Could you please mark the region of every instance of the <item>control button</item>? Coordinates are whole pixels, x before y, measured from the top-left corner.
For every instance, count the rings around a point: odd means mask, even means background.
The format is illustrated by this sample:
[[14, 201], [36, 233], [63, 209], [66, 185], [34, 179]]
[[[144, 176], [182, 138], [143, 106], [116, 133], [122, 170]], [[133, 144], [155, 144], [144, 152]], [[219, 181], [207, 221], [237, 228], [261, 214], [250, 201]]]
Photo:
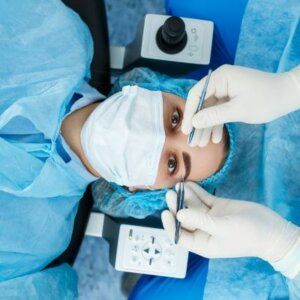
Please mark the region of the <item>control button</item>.
[[194, 54], [195, 53], [189, 52], [187, 54], [192, 57]]
[[194, 42], [197, 42], [199, 38], [200, 37], [196, 34], [194, 34], [193, 37]]
[[161, 248], [156, 247], [156, 248], [153, 249], [153, 256], [156, 260], [157, 259], [161, 256]]
[[151, 236], [151, 241], [153, 245], [155, 241], [155, 237]]
[[198, 51], [198, 47], [195, 45], [191, 45], [187, 48], [191, 51], [195, 51], [194, 52]]
[[131, 260], [133, 263], [137, 263], [138, 261], [138, 256], [135, 255], [131, 257]]
[[131, 257], [131, 263], [136, 266], [141, 266], [142, 264], [141, 259], [137, 256], [135, 255]]
[[161, 26], [157, 32], [156, 37], [156, 43], [160, 50], [166, 53], [170, 54], [174, 54], [178, 53], [184, 49], [186, 45], [187, 41], [187, 34], [185, 28], [185, 22], [179, 17], [173, 16], [166, 19], [165, 23]]
[[138, 253], [139, 249], [139, 246], [135, 245], [134, 245], [131, 250], [133, 251], [131, 252]]
[[149, 259], [154, 259], [152, 260], [158, 259], [161, 255], [162, 250], [160, 245], [157, 243], [151, 244], [153, 243], [149, 242], [145, 244], [144, 245], [142, 249], [143, 249], [143, 254], [144, 258]]
[[196, 33], [197, 32], [196, 28], [192, 28], [191, 31], [192, 33]]
[[151, 265], [153, 260], [151, 257], [149, 260], [149, 265]]
[[164, 253], [165, 253], [166, 256], [173, 257], [174, 256], [174, 252], [170, 249], [166, 249]]
[[149, 244], [143, 247], [143, 251], [142, 253], [144, 258], [147, 260], [151, 258], [153, 256], [151, 252], [151, 247], [150, 249]]
[[168, 267], [172, 267], [174, 264], [172, 260], [165, 260], [164, 265]]
[[129, 240], [132, 240], [133, 232], [132, 228], [131, 230], [130, 228], [129, 235]]

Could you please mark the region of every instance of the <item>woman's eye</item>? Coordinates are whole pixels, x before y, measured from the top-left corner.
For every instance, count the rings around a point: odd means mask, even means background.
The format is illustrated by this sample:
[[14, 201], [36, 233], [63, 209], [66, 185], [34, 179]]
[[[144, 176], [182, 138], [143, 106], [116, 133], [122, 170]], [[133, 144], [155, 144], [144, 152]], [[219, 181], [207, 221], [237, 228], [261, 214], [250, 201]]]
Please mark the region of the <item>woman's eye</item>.
[[177, 165], [177, 161], [175, 157], [173, 156], [171, 156], [168, 161], [168, 170], [170, 174], [173, 174], [175, 172]]
[[180, 122], [180, 115], [178, 109], [176, 109], [173, 113], [171, 117], [171, 124], [172, 128], [176, 128]]

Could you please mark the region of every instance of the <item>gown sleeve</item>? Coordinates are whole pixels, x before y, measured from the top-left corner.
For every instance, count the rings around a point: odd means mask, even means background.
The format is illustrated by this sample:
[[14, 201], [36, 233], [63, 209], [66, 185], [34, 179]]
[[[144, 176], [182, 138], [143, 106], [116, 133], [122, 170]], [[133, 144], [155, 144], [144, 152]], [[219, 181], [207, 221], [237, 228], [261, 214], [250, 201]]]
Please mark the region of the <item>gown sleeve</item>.
[[[293, 279], [288, 279], [287, 281], [289, 290], [290, 300], [295, 300], [300, 299], [300, 271], [297, 276]], [[300, 257], [299, 255], [299, 259], [300, 261]]]
[[67, 264], [63, 264], [53, 268], [46, 269], [42, 271], [33, 273], [12, 279], [6, 281], [0, 282], [0, 291], [1, 299], [29, 299], [33, 300], [62, 299], [78, 299], [77, 283], [78, 279], [75, 271]]
[[293, 300], [300, 299], [300, 236], [297, 241], [293, 247], [289, 251], [284, 258], [272, 264], [273, 268], [278, 271], [282, 273], [287, 278], [287, 282], [289, 290], [289, 298]]

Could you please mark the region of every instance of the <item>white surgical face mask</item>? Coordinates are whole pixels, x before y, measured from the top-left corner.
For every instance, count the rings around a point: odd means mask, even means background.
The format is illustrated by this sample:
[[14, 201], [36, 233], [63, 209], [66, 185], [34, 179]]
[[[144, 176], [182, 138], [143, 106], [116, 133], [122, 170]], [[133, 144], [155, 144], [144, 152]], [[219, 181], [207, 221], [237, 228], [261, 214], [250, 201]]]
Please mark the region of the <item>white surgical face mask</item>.
[[159, 91], [152, 91], [141, 88], [137, 86], [124, 86], [122, 91], [110, 97], [102, 103], [90, 114], [83, 127], [81, 133], [81, 142], [85, 156], [93, 168], [104, 178], [108, 181], [127, 186], [153, 185], [157, 175], [160, 158], [165, 140], [165, 136], [163, 118], [163, 104], [162, 93]]

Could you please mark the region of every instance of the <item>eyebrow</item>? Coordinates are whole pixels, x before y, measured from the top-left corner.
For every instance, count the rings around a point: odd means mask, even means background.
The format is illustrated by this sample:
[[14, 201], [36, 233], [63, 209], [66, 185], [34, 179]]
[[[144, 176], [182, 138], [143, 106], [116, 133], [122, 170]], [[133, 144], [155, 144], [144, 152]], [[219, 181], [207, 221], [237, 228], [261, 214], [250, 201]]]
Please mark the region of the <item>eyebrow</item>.
[[191, 170], [191, 158], [189, 154], [185, 152], [183, 152], [182, 155], [183, 155], [183, 159], [185, 168], [185, 173], [184, 180], [186, 180], [190, 174]]

